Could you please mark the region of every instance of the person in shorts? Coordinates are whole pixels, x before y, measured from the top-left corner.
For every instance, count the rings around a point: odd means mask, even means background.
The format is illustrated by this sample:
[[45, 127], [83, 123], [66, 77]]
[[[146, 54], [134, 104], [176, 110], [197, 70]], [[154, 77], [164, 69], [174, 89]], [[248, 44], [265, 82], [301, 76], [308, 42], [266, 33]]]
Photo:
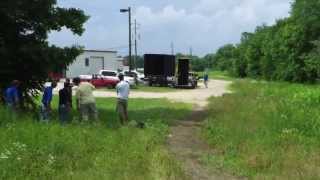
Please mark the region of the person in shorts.
[[98, 112], [97, 112], [95, 99], [93, 93], [93, 92], [95, 88], [91, 83], [87, 82], [80, 82], [80, 78], [75, 78], [73, 81], [76, 86], [78, 86], [77, 90], [76, 91], [76, 102], [77, 108], [80, 113], [81, 120], [88, 121], [89, 119], [96, 120], [98, 119]]

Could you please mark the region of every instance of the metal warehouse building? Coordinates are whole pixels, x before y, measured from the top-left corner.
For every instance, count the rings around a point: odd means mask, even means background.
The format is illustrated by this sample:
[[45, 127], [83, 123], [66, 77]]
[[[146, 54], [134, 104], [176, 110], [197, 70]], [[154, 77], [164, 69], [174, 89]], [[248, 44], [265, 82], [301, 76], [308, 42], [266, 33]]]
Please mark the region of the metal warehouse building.
[[80, 75], [87, 75], [96, 74], [101, 70], [113, 70], [115, 71], [123, 69], [123, 60], [117, 57], [117, 52], [115, 51], [92, 50], [85, 50], [82, 54], [78, 56], [74, 62], [69, 66], [66, 72], [66, 77], [68, 78], [72, 78], [77, 77]]

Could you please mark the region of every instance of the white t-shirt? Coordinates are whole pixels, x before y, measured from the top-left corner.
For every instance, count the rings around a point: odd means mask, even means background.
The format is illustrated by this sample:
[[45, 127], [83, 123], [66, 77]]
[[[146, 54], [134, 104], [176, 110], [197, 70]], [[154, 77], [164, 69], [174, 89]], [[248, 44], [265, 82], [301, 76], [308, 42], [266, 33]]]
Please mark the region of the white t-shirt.
[[129, 82], [128, 84], [126, 81], [122, 81], [118, 83], [116, 87], [117, 93], [117, 97], [120, 99], [124, 100], [128, 100], [130, 88]]

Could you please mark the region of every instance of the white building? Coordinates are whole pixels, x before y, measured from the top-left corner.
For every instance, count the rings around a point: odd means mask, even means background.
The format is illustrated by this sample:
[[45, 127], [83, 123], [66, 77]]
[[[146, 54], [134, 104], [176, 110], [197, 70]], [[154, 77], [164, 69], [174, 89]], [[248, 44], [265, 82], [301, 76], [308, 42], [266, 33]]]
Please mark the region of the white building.
[[80, 75], [87, 75], [96, 74], [101, 70], [112, 70], [116, 71], [120, 69], [121, 71], [123, 68], [123, 64], [122, 60], [117, 57], [117, 52], [115, 51], [111, 51], [89, 50], [85, 50], [82, 54], [78, 56], [74, 62], [69, 66], [66, 72], [66, 77], [68, 78], [72, 78], [77, 77]]

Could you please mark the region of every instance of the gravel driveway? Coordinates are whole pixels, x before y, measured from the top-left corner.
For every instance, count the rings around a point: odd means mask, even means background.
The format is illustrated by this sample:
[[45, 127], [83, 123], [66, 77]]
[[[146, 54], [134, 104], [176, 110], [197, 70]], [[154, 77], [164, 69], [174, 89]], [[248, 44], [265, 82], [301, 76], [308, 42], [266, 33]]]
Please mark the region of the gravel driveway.
[[[166, 98], [172, 101], [177, 102], [183, 102], [195, 104], [199, 106], [204, 107], [208, 104], [208, 98], [212, 96], [221, 96], [226, 93], [228, 93], [228, 87], [231, 83], [230, 81], [216, 80], [210, 80], [209, 83], [209, 88], [205, 88], [203, 84], [201, 82], [197, 89], [194, 89], [190, 90], [184, 89], [180, 91], [174, 92], [130, 92], [130, 98]], [[94, 93], [95, 97], [116, 97], [116, 93], [115, 92], [105, 91], [95, 91]]]

